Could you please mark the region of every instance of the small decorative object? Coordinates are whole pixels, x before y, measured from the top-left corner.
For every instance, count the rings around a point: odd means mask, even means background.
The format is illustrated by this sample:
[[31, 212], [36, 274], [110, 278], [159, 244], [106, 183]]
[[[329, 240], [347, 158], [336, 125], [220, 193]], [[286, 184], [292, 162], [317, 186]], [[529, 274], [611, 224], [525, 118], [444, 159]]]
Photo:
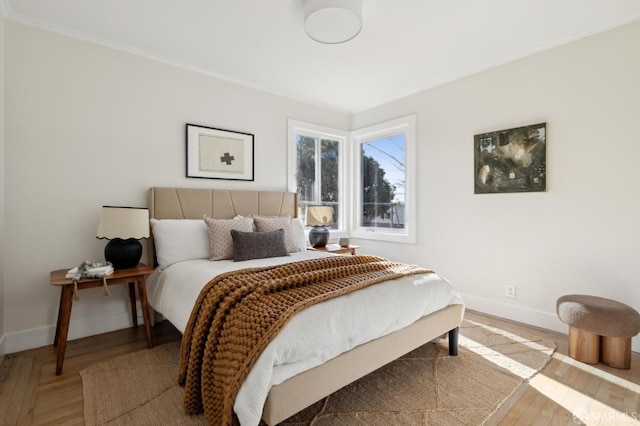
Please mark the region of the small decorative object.
[[350, 242], [349, 239], [350, 238], [340, 238], [339, 240], [339, 244], [340, 246], [345, 248], [349, 247]]
[[72, 279], [74, 285], [73, 300], [78, 301], [79, 300], [78, 289], [78, 281], [84, 278], [103, 278], [104, 296], [110, 296], [111, 294], [108, 288], [106, 277], [114, 272], [113, 265], [109, 262], [97, 262], [83, 261], [80, 265], [69, 270], [64, 278]]
[[252, 134], [219, 129], [195, 125], [186, 124], [187, 168], [186, 177], [217, 179], [254, 181], [254, 135]]
[[546, 191], [546, 122], [533, 125], [475, 135], [474, 140], [475, 194], [488, 193], [532, 192]]
[[142, 246], [138, 239], [149, 238], [149, 213], [147, 208], [125, 207], [103, 206], [97, 233], [97, 238], [101, 239], [105, 238], [111, 240], [105, 247], [105, 259], [112, 263], [114, 270], [132, 268], [139, 263], [142, 253]]
[[333, 208], [329, 206], [316, 205], [318, 206], [308, 206], [306, 213], [306, 225], [312, 227], [309, 232], [309, 240], [312, 247], [316, 248], [325, 247], [329, 241], [330, 233], [327, 227], [333, 226]]

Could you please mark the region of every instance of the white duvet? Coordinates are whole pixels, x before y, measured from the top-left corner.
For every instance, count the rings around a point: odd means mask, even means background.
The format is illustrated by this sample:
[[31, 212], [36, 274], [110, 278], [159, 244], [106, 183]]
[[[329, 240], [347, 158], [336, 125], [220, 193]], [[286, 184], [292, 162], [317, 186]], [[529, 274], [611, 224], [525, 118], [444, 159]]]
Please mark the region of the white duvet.
[[[234, 409], [242, 426], [259, 425], [264, 404], [271, 387], [359, 345], [405, 327], [422, 317], [452, 304], [462, 304], [461, 295], [444, 278], [436, 274], [426, 274], [407, 277], [378, 284], [308, 307], [294, 316], [266, 348], [244, 381], [236, 398]], [[201, 290], [215, 275], [232, 270], [292, 262], [327, 255], [319, 252], [307, 251], [280, 258], [258, 259], [244, 262], [195, 260], [179, 262], [149, 277], [149, 303], [157, 311], [184, 333], [193, 306]]]

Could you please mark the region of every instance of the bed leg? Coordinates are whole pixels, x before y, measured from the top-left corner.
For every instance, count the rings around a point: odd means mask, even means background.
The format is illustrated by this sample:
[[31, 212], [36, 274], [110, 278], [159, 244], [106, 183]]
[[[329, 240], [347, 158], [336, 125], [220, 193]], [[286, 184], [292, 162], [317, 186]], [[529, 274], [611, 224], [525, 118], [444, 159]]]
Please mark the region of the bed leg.
[[449, 355], [453, 356], [457, 356], [458, 354], [458, 341], [459, 327], [456, 327], [448, 332], [449, 351]]

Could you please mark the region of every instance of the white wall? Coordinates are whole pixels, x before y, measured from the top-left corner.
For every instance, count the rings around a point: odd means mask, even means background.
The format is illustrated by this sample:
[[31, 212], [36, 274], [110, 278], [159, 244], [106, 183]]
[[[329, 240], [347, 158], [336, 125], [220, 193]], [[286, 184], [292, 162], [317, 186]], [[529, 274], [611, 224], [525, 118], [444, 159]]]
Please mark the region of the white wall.
[[[5, 312], [6, 352], [52, 344], [60, 290], [49, 285], [49, 271], [76, 266], [81, 260], [102, 259], [105, 241], [95, 239], [101, 205], [147, 206], [147, 188], [154, 186], [209, 187], [276, 190], [286, 189], [287, 118], [292, 118], [344, 129], [349, 127], [349, 116], [243, 87], [151, 60], [16, 23], [6, 21], [6, 181]], [[255, 134], [255, 182], [244, 182], [185, 178], [185, 126], [187, 122]], [[131, 322], [125, 286], [114, 286], [111, 298], [105, 299], [100, 289], [84, 290], [73, 307], [70, 334], [73, 338], [129, 326]]]
[[4, 243], [5, 239], [4, 224], [4, 198], [5, 179], [4, 166], [5, 162], [4, 145], [5, 126], [4, 89], [4, 42], [5, 38], [4, 33], [5, 19], [0, 15], [0, 160], [0, 253], [0, 363], [2, 362], [5, 351], [5, 328], [4, 291]]
[[[148, 186], [217, 187], [251, 189], [282, 189], [286, 187], [286, 118], [293, 118], [343, 129], [355, 129], [415, 112], [418, 122], [419, 235], [417, 245], [362, 241], [363, 251], [429, 266], [450, 279], [465, 295], [468, 307], [561, 331], [567, 330], [555, 317], [555, 299], [564, 293], [588, 293], [614, 298], [640, 309], [637, 279], [640, 274], [640, 201], [637, 195], [636, 161], [640, 148], [633, 124], [640, 112], [640, 54], [636, 41], [640, 39], [640, 23], [635, 23], [435, 88], [351, 117], [260, 92], [145, 59], [8, 21], [5, 25], [5, 198], [4, 313], [5, 351], [11, 352], [52, 343], [59, 293], [48, 284], [49, 271], [101, 257], [105, 242], [94, 239], [100, 207], [107, 204], [145, 206]], [[547, 121], [548, 139], [548, 191], [544, 193], [473, 195], [473, 134]], [[256, 137], [256, 181], [252, 183], [184, 178], [184, 124], [188, 122], [254, 133]], [[71, 339], [130, 325], [125, 288], [117, 285], [106, 300], [99, 289], [81, 291], [81, 300], [74, 304], [70, 334]], [[517, 299], [504, 298], [504, 285], [516, 285]], [[638, 338], [634, 339], [634, 350], [640, 351]]]
[[[555, 300], [563, 294], [582, 293], [602, 296], [622, 301], [640, 310], [640, 199], [638, 195], [640, 146], [637, 124], [640, 113], [640, 21], [492, 69], [355, 115], [352, 119], [353, 129], [412, 113], [417, 114], [418, 140], [419, 236], [417, 245], [363, 242], [368, 252], [397, 257], [433, 268], [448, 278], [463, 292], [469, 307], [497, 315], [564, 332], [567, 328], [555, 316]], [[533, 124], [547, 122], [547, 193], [535, 193], [474, 195], [473, 134]], [[506, 284], [516, 285], [516, 299], [504, 298]], [[640, 338], [635, 337], [633, 349], [640, 352]]]

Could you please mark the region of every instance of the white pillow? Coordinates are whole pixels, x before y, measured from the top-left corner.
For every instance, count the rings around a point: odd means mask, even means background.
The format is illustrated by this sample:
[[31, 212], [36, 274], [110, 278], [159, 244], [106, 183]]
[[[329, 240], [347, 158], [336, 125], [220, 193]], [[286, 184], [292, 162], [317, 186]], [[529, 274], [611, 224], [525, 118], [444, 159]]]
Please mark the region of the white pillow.
[[292, 236], [296, 244], [297, 252], [305, 251], [307, 247], [307, 239], [304, 230], [304, 226], [302, 222], [301, 218], [291, 218], [291, 224]]
[[159, 219], [151, 218], [150, 222], [152, 229], [158, 266], [161, 270], [179, 261], [195, 259], [205, 259], [209, 258], [211, 252], [208, 233], [205, 222], [201, 219]]

